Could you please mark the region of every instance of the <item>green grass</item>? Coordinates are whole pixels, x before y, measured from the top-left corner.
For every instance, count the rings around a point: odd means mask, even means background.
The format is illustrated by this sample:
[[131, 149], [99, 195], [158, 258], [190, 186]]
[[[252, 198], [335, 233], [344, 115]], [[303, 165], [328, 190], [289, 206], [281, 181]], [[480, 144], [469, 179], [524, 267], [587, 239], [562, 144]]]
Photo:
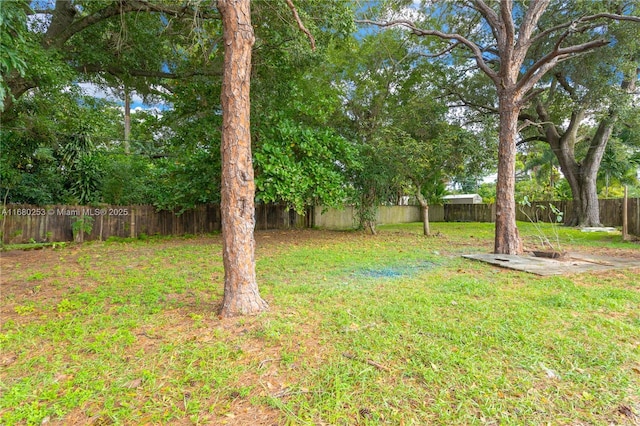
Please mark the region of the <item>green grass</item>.
[[[493, 224], [431, 224], [438, 237], [423, 238], [420, 224], [385, 226], [376, 238], [354, 232], [300, 231], [258, 232], [257, 271], [261, 292], [272, 308], [260, 316], [220, 320], [215, 312], [221, 300], [223, 272], [219, 237], [112, 242], [25, 253], [13, 267], [3, 267], [0, 387], [0, 424], [39, 424], [45, 419], [62, 424], [257, 424], [256, 419], [275, 424], [507, 425], [634, 424], [632, 418], [623, 414], [625, 406], [640, 416], [640, 269], [543, 278], [462, 259], [459, 254], [492, 250]], [[563, 247], [592, 253], [640, 250], [640, 246], [622, 242], [619, 235], [588, 234], [560, 228]], [[526, 245], [536, 244], [535, 228], [523, 222], [518, 225]]]
[[0, 246], [0, 251], [25, 250], [40, 250], [49, 247], [54, 248], [63, 248], [68, 244], [64, 242], [50, 242], [40, 243], [32, 242], [34, 243], [12, 244], [4, 244]]

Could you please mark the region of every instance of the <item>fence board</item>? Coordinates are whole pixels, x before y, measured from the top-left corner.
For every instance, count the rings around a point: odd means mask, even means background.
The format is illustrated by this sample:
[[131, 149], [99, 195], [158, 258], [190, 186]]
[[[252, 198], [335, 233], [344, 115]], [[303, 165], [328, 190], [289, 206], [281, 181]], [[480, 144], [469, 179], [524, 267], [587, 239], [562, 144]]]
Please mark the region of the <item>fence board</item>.
[[495, 222], [495, 209], [493, 205], [489, 204], [444, 204], [444, 222]]
[[[7, 244], [34, 241], [73, 241], [72, 223], [83, 215], [94, 218], [91, 234], [85, 236], [85, 240], [105, 240], [111, 237], [138, 237], [142, 235], [177, 235], [210, 233], [220, 231], [221, 226], [220, 209], [218, 205], [202, 205], [178, 215], [167, 211], [156, 211], [153, 206], [107, 206], [95, 207], [56, 205], [43, 207], [27, 205], [8, 205], [3, 208], [2, 225], [2, 241]], [[256, 230], [322, 226], [323, 222], [314, 223], [322, 217], [320, 207], [316, 212], [311, 206], [304, 215], [300, 215], [282, 205], [258, 204], [256, 208]], [[443, 220], [450, 222], [495, 222], [495, 206], [483, 204], [456, 205], [448, 204], [443, 207], [433, 206], [430, 210], [430, 221], [435, 222]], [[601, 221], [604, 226], [622, 227], [622, 200], [618, 199], [599, 200], [600, 205]], [[529, 221], [525, 212], [532, 218], [536, 218], [535, 211], [538, 206], [545, 206], [544, 214], [538, 216], [538, 220], [549, 222], [556, 219], [548, 207], [549, 202], [535, 202], [530, 206], [518, 206], [516, 218], [521, 221]], [[628, 231], [631, 235], [640, 236], [640, 198], [628, 199]], [[567, 212], [571, 211], [573, 201], [553, 201], [554, 206], [563, 211], [565, 220], [569, 220]], [[353, 225], [353, 212], [347, 208], [349, 215], [348, 228]], [[419, 208], [415, 206], [402, 206], [406, 209], [412, 208], [419, 213]], [[388, 224], [397, 221], [388, 219]]]

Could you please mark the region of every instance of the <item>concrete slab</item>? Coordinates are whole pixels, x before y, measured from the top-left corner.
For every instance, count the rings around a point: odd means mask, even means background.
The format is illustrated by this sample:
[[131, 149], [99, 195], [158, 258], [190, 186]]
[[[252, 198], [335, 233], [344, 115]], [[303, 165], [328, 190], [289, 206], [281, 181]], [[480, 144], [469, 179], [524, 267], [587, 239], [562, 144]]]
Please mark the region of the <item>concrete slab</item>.
[[619, 232], [615, 229], [617, 228], [609, 227], [583, 227], [585, 228], [581, 228], [581, 232], [604, 232], [608, 233]]
[[565, 275], [593, 271], [597, 271], [617, 269], [640, 268], [640, 261], [632, 259], [597, 256], [592, 254], [570, 253], [562, 260], [536, 257], [532, 255], [514, 255], [480, 254], [463, 255], [464, 258], [480, 261], [504, 268], [532, 273], [542, 276]]

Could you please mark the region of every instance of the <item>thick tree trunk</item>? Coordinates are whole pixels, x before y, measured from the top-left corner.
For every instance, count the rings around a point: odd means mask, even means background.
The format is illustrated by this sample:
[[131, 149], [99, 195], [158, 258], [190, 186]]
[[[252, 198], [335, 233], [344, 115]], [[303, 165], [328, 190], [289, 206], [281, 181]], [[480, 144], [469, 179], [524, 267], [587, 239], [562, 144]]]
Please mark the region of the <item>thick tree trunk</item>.
[[223, 244], [223, 260], [225, 273], [224, 296], [221, 311], [223, 317], [258, 313], [267, 309], [268, 305], [260, 296], [256, 280], [254, 255], [255, 245], [254, 237], [255, 217], [254, 199], [255, 189], [251, 150], [250, 125], [250, 94], [251, 50], [255, 39], [250, 18], [250, 0], [218, 0], [218, 8], [222, 17], [225, 48], [223, 81], [221, 98], [223, 114], [223, 121], [221, 151], [222, 159], [221, 213]]
[[573, 211], [565, 223], [570, 226], [589, 227], [597, 227], [601, 226], [599, 215], [599, 207], [596, 183], [596, 176], [577, 175], [577, 188], [572, 187], [573, 199]]
[[599, 214], [599, 208], [597, 188], [597, 175], [604, 151], [606, 147], [606, 142], [601, 145], [592, 140], [592, 145], [590, 149], [594, 155], [588, 155], [581, 163], [577, 163], [574, 158], [565, 158], [561, 150], [558, 156], [561, 169], [571, 188], [573, 200], [573, 209], [564, 223], [569, 226], [594, 227], [601, 226]]
[[496, 193], [496, 223], [494, 253], [499, 254], [522, 254], [522, 245], [516, 224], [515, 179], [516, 145], [517, 125], [519, 110], [514, 94], [503, 89], [499, 94], [500, 125], [499, 134], [498, 165], [498, 171]]
[[544, 125], [544, 134], [558, 160], [562, 172], [570, 186], [574, 203], [572, 212], [569, 212], [565, 225], [585, 227], [592, 226], [601, 226], [599, 214], [599, 209], [597, 189], [597, 176], [600, 165], [617, 116], [614, 112], [600, 122], [595, 134], [589, 142], [589, 148], [585, 157], [581, 162], [577, 161], [575, 155], [575, 145], [579, 127], [585, 116], [585, 110], [579, 109], [573, 112], [567, 129], [561, 134], [556, 126], [550, 123], [550, 118], [544, 106], [539, 102], [536, 108], [540, 121], [548, 123]]

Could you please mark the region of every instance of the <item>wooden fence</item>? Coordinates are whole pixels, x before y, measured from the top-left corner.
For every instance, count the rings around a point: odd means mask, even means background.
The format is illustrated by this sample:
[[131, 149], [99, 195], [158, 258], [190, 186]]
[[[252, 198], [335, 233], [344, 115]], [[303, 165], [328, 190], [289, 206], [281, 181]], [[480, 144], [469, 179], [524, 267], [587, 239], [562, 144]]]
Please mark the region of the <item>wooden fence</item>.
[[[153, 206], [105, 206], [97, 207], [57, 205], [53, 206], [7, 205], [0, 216], [2, 222], [1, 237], [5, 244], [31, 242], [74, 241], [73, 228], [75, 222], [82, 220], [90, 223], [91, 230], [84, 235], [84, 240], [105, 240], [111, 237], [137, 238], [143, 235], [172, 235], [201, 234], [221, 231], [220, 209], [219, 205], [202, 205], [178, 215], [167, 211], [157, 211]], [[258, 204], [256, 208], [256, 230], [299, 228], [309, 228], [317, 225], [332, 228], [323, 222], [314, 223], [321, 215], [311, 206], [304, 215], [300, 215], [282, 205]], [[440, 216], [440, 206], [430, 207], [430, 220], [434, 222], [442, 220], [449, 222], [495, 222], [495, 206], [483, 204], [448, 204], [443, 207], [444, 214]], [[619, 199], [600, 200], [600, 216], [602, 225], [622, 227], [622, 210], [623, 200]], [[549, 202], [535, 202], [529, 207], [517, 207], [517, 220], [530, 221], [525, 212], [532, 218], [547, 222], [557, 220], [549, 208]], [[633, 235], [640, 236], [640, 198], [628, 199], [628, 232]], [[572, 207], [572, 201], [554, 201], [553, 205], [563, 212], [566, 220]], [[419, 218], [419, 206], [402, 206], [406, 209], [414, 209]], [[385, 223], [396, 223], [390, 219]]]
[[495, 222], [495, 205], [489, 204], [444, 204], [444, 222]]
[[[74, 237], [73, 231], [74, 223], [81, 221], [90, 224], [90, 232], [84, 234], [84, 240], [105, 240], [111, 237], [136, 238], [142, 235], [173, 235], [200, 234], [216, 232], [221, 229], [220, 207], [216, 205], [202, 205], [178, 215], [168, 211], [158, 211], [152, 206], [104, 206], [96, 207], [57, 205], [50, 206], [8, 205], [2, 208], [2, 230], [2, 241], [7, 244], [14, 243], [65, 241], [73, 241]], [[294, 227], [312, 227], [312, 214], [300, 215], [282, 205], [258, 204], [256, 208], [256, 229], [284, 229]]]
[[[573, 207], [573, 201], [548, 201], [544, 202], [532, 202], [530, 206], [517, 206], [516, 220], [523, 221], [535, 220], [547, 222], [556, 221], [556, 216], [549, 207], [550, 202], [556, 208], [563, 213], [563, 221], [568, 221]], [[464, 205], [446, 204], [444, 208], [445, 214], [445, 221], [458, 221], [495, 222], [495, 206], [490, 204], [470, 204]], [[622, 215], [623, 199], [605, 199], [599, 201], [601, 223], [605, 226], [622, 227]], [[640, 198], [628, 199], [627, 211], [628, 219], [628, 232], [633, 235], [640, 236]]]

